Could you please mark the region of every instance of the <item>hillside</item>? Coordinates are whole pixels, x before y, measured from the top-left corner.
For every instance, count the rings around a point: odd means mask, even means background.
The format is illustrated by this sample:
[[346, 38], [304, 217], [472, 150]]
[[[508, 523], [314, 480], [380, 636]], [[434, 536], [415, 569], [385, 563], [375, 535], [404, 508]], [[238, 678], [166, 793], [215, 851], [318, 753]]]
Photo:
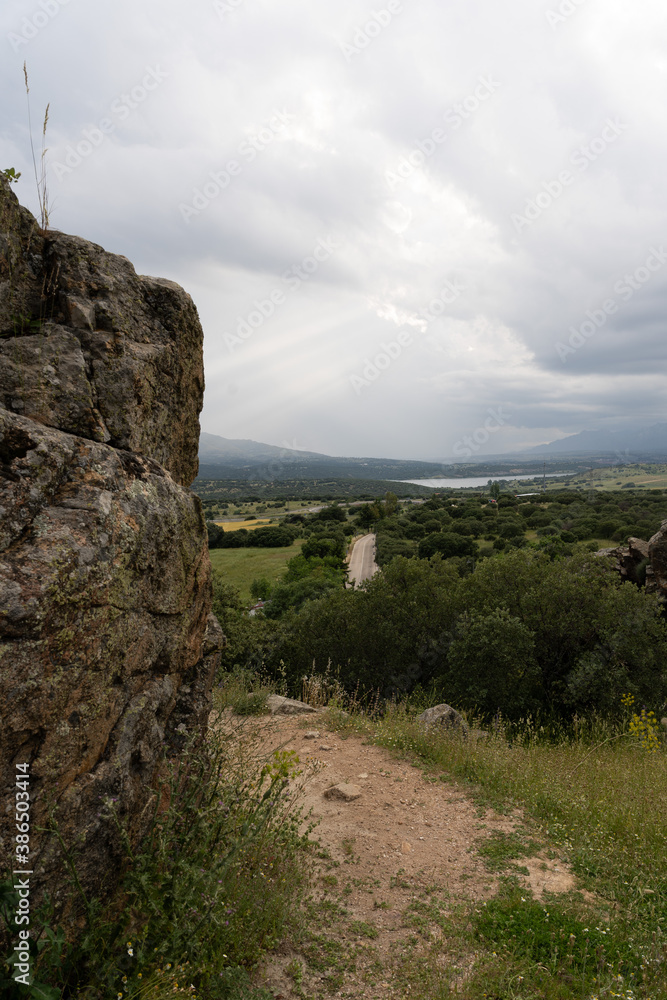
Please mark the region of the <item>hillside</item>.
[[[543, 462], [532, 458], [519, 461], [501, 456], [476, 462], [446, 464], [442, 462], [364, 457], [335, 456], [280, 447], [245, 439], [229, 439], [203, 431], [200, 437], [198, 482], [205, 480], [242, 480], [252, 483], [272, 482], [276, 480], [322, 479], [402, 480], [445, 477], [459, 478], [484, 475], [494, 478], [506, 478], [513, 472], [542, 474]], [[551, 471], [561, 471], [559, 466]]]
[[577, 434], [529, 449], [524, 455], [592, 456], [609, 455], [623, 456], [626, 460], [630, 457], [637, 459], [645, 457], [667, 457], [667, 423], [658, 423], [648, 428], [636, 428], [628, 427], [618, 431], [596, 430], [585, 430]]

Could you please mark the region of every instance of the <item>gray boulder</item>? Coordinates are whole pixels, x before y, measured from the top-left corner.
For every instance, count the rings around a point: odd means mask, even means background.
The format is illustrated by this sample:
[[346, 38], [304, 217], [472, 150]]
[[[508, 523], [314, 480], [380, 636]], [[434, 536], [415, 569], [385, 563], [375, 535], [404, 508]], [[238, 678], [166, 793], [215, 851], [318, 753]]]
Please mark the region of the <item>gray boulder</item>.
[[444, 703], [425, 710], [416, 720], [426, 725], [436, 725], [458, 730], [465, 734], [467, 734], [469, 728], [467, 723], [461, 714], [448, 704]]
[[272, 715], [279, 714], [285, 714], [289, 715], [315, 713], [317, 710], [311, 706], [301, 701], [291, 699], [275, 694], [271, 694], [267, 699], [267, 705]]
[[667, 604], [667, 520], [662, 523], [658, 532], [652, 536], [648, 543], [649, 564], [647, 568], [646, 579], [646, 593], [654, 593], [663, 604]]
[[649, 543], [636, 537], [632, 537], [628, 539], [628, 545], [601, 549], [594, 554], [598, 557], [609, 557], [614, 560], [611, 568], [618, 573], [623, 581], [628, 581], [636, 584], [640, 584], [639, 568], [641, 564], [646, 564], [646, 560], [650, 558], [649, 551]]

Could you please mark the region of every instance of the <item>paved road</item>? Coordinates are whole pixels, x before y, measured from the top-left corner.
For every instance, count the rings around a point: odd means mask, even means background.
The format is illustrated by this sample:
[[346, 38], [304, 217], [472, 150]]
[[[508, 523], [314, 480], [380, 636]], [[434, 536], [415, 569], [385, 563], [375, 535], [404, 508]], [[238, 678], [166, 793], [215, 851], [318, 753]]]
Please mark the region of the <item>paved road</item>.
[[357, 540], [349, 560], [349, 579], [352, 584], [356, 585], [370, 578], [380, 569], [375, 562], [375, 534], [369, 533]]

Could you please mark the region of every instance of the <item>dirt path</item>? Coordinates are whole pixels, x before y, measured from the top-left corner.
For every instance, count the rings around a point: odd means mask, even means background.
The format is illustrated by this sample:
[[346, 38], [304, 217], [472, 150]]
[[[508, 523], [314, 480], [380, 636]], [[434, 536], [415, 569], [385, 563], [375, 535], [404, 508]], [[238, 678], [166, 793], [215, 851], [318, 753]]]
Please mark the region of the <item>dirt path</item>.
[[[305, 766], [303, 802], [318, 824], [313, 834], [321, 843], [325, 856], [316, 894], [318, 904], [340, 918], [334, 931], [354, 955], [354, 961], [338, 960], [333, 982], [331, 970], [313, 968], [312, 956], [289, 951], [271, 961], [261, 977], [277, 998], [333, 996], [367, 998], [402, 996], [391, 973], [397, 959], [415, 939], [406, 914], [425, 890], [448, 900], [448, 906], [481, 904], [497, 892], [497, 881], [477, 849], [491, 835], [511, 835], [524, 827], [520, 812], [505, 816], [478, 808], [456, 783], [444, 783], [354, 735], [342, 736], [326, 729], [326, 716], [305, 716], [279, 716], [261, 722], [266, 750], [282, 748], [296, 751]], [[575, 880], [559, 859], [541, 852], [535, 857], [522, 858], [517, 873], [537, 899], [545, 892], [560, 893], [576, 889]], [[340, 783], [356, 786], [353, 799], [331, 798], [324, 793]], [[473, 953], [447, 956], [463, 977], [474, 959]], [[435, 938], [443, 932], [434, 924], [429, 933]]]

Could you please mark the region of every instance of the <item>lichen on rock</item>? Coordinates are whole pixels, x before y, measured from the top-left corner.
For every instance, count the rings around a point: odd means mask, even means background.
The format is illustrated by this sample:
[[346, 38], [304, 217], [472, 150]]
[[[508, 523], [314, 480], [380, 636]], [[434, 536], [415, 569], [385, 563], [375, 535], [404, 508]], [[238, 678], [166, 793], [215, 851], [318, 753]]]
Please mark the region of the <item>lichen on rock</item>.
[[[3, 803], [12, 801], [17, 764], [29, 763], [31, 795], [31, 855], [33, 903], [48, 891], [63, 913], [67, 908], [66, 868], [59, 840], [40, 831], [55, 820], [65, 848], [75, 851], [78, 877], [86, 893], [104, 897], [118, 881], [121, 856], [118, 835], [102, 804], [111, 798], [133, 841], [145, 830], [152, 787], [166, 752], [178, 750], [187, 734], [205, 731], [213, 676], [224, 639], [211, 610], [211, 586], [206, 529], [199, 500], [188, 488], [197, 471], [198, 416], [203, 398], [202, 331], [192, 299], [175, 283], [136, 275], [130, 262], [78, 237], [42, 231], [0, 178], [0, 694], [2, 709], [0, 744]], [[14, 840], [13, 813], [0, 812], [0, 849], [10, 861]]]

